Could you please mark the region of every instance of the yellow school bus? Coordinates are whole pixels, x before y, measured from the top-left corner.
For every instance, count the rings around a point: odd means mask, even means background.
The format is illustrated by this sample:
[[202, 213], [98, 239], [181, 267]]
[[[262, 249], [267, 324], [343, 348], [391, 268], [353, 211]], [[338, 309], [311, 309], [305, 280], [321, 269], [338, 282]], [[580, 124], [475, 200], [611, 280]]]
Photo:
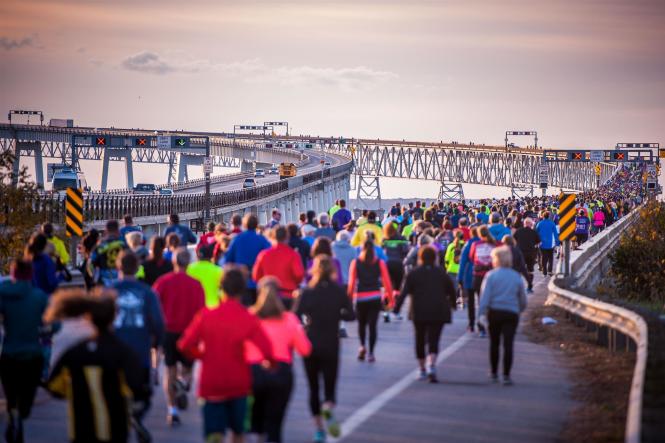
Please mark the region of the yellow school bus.
[[286, 179], [291, 177], [295, 177], [297, 173], [297, 169], [295, 164], [293, 163], [281, 163], [279, 166], [279, 176], [280, 180], [282, 179]]

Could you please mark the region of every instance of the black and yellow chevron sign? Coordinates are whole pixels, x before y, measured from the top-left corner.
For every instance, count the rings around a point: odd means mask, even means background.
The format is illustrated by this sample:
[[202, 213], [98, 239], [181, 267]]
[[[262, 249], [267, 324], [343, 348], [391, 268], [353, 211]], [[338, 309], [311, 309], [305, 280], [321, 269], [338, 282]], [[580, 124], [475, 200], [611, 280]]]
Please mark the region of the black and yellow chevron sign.
[[83, 233], [83, 204], [82, 189], [74, 188], [69, 187], [66, 191], [65, 214], [66, 235], [69, 237], [74, 236], [82, 237]]
[[576, 216], [575, 206], [576, 194], [569, 194], [561, 193], [559, 196], [559, 240], [562, 241], [570, 239], [574, 233], [576, 225], [575, 220]]

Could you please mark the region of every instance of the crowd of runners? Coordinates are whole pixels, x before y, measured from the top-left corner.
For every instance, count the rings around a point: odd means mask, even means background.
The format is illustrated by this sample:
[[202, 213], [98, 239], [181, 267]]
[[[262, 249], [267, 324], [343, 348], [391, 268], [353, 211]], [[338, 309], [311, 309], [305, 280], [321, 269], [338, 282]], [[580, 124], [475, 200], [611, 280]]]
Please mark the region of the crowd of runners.
[[[22, 257], [12, 261], [10, 277], [0, 284], [0, 310], [4, 332], [0, 371], [10, 421], [5, 436], [8, 442], [23, 442], [23, 428], [39, 385], [68, 403], [70, 442], [125, 442], [132, 429], [140, 442], [151, 441], [150, 431], [142, 424], [156, 386], [160, 382], [167, 398], [166, 422], [178, 427], [194, 386], [202, 407], [204, 441], [220, 443], [229, 432], [235, 442], [252, 433], [258, 441], [282, 442], [282, 428], [294, 382], [294, 352], [301, 356], [309, 390], [309, 408], [313, 419], [314, 443], [342, 433], [335, 412], [341, 339], [350, 336], [350, 322], [357, 322], [358, 361], [381, 365], [377, 323], [403, 320], [400, 311], [408, 300], [419, 379], [437, 383], [436, 361], [441, 333], [456, 308], [468, 311], [468, 333], [489, 338], [489, 375], [492, 382], [512, 385], [513, 339], [537, 272], [552, 276], [559, 245], [556, 196], [465, 201], [395, 204], [380, 218], [375, 211], [364, 211], [356, 219], [341, 199], [326, 213], [304, 212], [297, 223], [283, 224], [278, 209], [267, 224], [261, 227], [255, 214], [233, 215], [228, 222], [211, 223], [199, 238], [172, 213], [163, 236], [146, 237], [128, 214], [123, 221], [109, 220], [103, 232], [89, 230], [78, 246], [80, 259], [75, 263], [49, 222], [31, 237]], [[633, 209], [643, 199], [640, 167], [625, 167], [597, 191], [577, 195], [575, 245], [580, 245]], [[73, 266], [82, 273], [86, 288], [57, 289], [61, 282], [71, 280]], [[200, 373], [192, 377], [196, 361]]]

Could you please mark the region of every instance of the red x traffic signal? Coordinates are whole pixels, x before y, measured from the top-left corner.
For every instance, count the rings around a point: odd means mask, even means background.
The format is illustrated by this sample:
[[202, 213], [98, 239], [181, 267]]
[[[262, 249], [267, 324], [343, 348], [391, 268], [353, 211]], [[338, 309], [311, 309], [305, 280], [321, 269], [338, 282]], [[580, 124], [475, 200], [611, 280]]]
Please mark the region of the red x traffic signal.
[[144, 138], [137, 138], [136, 141], [136, 146], [146, 146], [147, 144], [147, 140]]
[[97, 137], [96, 139], [96, 143], [99, 147], [100, 146], [106, 145], [106, 138], [104, 137]]
[[620, 161], [625, 160], [625, 153], [621, 152], [614, 152], [612, 156], [614, 160], [618, 160]]

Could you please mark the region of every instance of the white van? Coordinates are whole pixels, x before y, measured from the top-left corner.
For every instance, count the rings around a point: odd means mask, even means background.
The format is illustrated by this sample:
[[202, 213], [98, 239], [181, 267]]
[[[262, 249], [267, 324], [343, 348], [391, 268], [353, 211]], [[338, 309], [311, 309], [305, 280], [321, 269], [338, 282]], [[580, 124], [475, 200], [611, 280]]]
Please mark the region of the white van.
[[84, 175], [82, 172], [78, 172], [72, 169], [62, 169], [54, 172], [53, 177], [51, 182], [52, 186], [52, 191], [55, 193], [65, 193], [67, 188], [69, 187], [81, 189], [86, 192], [90, 190], [88, 186]]

